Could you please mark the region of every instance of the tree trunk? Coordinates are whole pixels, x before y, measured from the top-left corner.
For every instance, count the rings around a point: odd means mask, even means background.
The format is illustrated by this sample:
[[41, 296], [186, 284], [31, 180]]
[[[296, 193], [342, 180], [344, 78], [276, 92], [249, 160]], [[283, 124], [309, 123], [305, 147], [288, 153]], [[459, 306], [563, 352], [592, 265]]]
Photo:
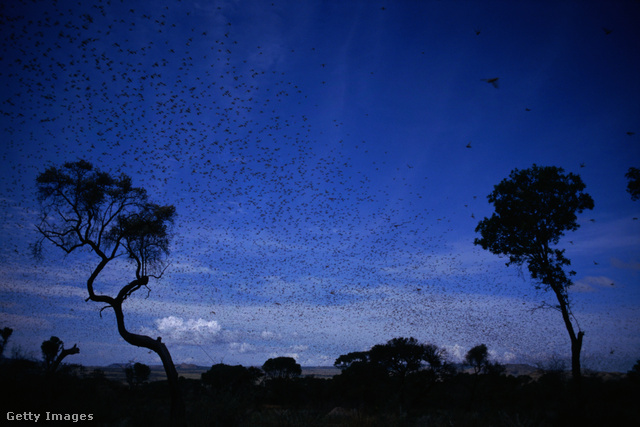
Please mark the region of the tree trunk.
[[155, 352], [159, 356], [161, 360], [167, 376], [171, 401], [171, 410], [170, 414], [172, 426], [181, 427], [186, 425], [186, 412], [184, 402], [181, 395], [178, 380], [178, 374], [169, 352], [165, 344], [161, 342], [160, 336], [155, 340], [148, 336], [135, 334], [127, 331], [125, 327], [123, 314], [120, 300], [115, 300], [112, 306], [116, 315], [118, 330], [120, 334], [126, 342], [135, 346], [143, 347]]
[[571, 344], [572, 378], [578, 386], [581, 382], [581, 371], [580, 356], [584, 332], [580, 330], [576, 336], [576, 334], [572, 324], [566, 298], [562, 292], [554, 287], [553, 289], [557, 297], [559, 303], [560, 309], [565, 325], [570, 337]]
[[76, 343], [72, 348], [68, 349], [64, 349], [64, 347], [58, 356], [54, 361], [50, 367], [50, 372], [56, 372], [56, 371], [63, 359], [67, 357], [69, 355], [78, 354], [80, 351]]
[[577, 336], [574, 340], [573, 338], [571, 343], [572, 355], [572, 376], [575, 381], [579, 385], [581, 381], [581, 369], [580, 356], [582, 344], [584, 333], [583, 331], [579, 331]]
[[185, 405], [180, 390], [177, 371], [168, 349], [164, 343], [162, 343], [159, 336], [157, 340], [158, 345], [158, 349], [154, 350], [160, 357], [168, 379], [171, 402], [171, 421], [173, 426], [186, 426], [186, 414]]

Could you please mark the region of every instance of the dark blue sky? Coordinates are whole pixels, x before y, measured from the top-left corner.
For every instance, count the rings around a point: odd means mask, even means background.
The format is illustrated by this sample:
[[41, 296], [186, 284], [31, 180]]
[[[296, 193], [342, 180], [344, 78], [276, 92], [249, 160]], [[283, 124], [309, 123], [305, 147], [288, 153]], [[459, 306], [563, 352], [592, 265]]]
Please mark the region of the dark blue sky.
[[[304, 365], [332, 364], [339, 355], [367, 348], [397, 336], [410, 336], [444, 347], [456, 361], [472, 346], [485, 342], [499, 361], [535, 363], [551, 356], [569, 357], [569, 339], [556, 310], [535, 309], [554, 297], [536, 289], [527, 273], [473, 245], [476, 223], [493, 212], [485, 197], [512, 169], [540, 165], [558, 166], [583, 177], [596, 208], [579, 216], [580, 229], [559, 241], [577, 274], [571, 293], [575, 316], [586, 333], [583, 354], [585, 368], [628, 370], [639, 356], [640, 205], [629, 198], [624, 175], [630, 166], [640, 167], [640, 39], [638, 2], [377, 1], [74, 2], [11, 3], [1, 6], [0, 96], [2, 236], [0, 274], [0, 325], [14, 328], [13, 345], [39, 358], [39, 343], [53, 335], [82, 349], [74, 361], [89, 365], [128, 361], [157, 362], [152, 356], [121, 341], [112, 314], [85, 300], [85, 281], [95, 259], [80, 253], [64, 257], [52, 248], [40, 264], [27, 256], [38, 219], [34, 178], [48, 166], [83, 158], [106, 171], [128, 174], [159, 203], [175, 204], [178, 214], [170, 267], [148, 297], [139, 294], [124, 305], [129, 329], [164, 337], [176, 362], [261, 364], [270, 357], [291, 355]], [[116, 263], [101, 278], [99, 286], [107, 294], [133, 278], [130, 266]]]

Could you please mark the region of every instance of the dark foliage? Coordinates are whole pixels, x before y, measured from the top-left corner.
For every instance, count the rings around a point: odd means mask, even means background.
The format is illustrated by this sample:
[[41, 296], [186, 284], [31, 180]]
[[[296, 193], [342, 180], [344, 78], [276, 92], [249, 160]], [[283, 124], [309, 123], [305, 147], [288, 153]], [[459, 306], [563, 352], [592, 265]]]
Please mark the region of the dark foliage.
[[478, 225], [475, 231], [481, 233], [481, 238], [476, 238], [474, 243], [496, 254], [503, 254], [509, 256], [509, 263], [521, 264], [526, 263], [533, 278], [540, 280], [541, 285], [551, 289], [558, 288], [566, 295], [566, 289], [571, 283], [563, 271], [563, 266], [571, 264], [564, 254], [564, 250], [554, 249], [549, 246], [557, 244], [566, 231], [574, 231], [579, 227], [576, 214], [586, 209], [593, 209], [593, 199], [583, 191], [585, 186], [579, 176], [571, 173], [565, 174], [562, 168], [552, 167], [539, 167], [534, 164], [531, 168], [524, 170], [514, 169], [508, 178], [500, 182], [488, 197], [488, 201], [494, 205], [495, 213], [489, 218], [484, 218]]
[[625, 176], [628, 180], [627, 188], [627, 192], [630, 194], [633, 201], [640, 200], [640, 169], [631, 166]]

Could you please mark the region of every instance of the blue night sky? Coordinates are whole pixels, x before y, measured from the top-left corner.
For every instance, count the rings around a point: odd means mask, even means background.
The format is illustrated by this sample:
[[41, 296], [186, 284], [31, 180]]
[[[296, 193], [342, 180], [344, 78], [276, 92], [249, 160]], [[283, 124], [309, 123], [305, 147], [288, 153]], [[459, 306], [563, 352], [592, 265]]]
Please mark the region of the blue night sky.
[[[82, 351], [67, 362], [98, 365], [130, 361], [160, 364], [155, 355], [127, 344], [118, 336], [113, 313], [85, 300], [88, 274], [98, 261], [87, 252], [64, 255], [51, 246], [40, 263], [29, 257], [29, 244], [35, 241], [39, 206], [35, 196], [35, 177], [47, 167], [85, 158], [104, 171], [129, 174], [158, 203], [175, 205], [178, 213], [168, 271], [123, 305], [129, 330], [163, 337], [176, 363], [261, 365], [270, 357], [291, 356], [304, 366], [331, 365], [340, 354], [364, 350], [395, 337], [408, 336], [446, 348], [451, 361], [458, 361], [471, 347], [484, 342], [498, 362], [535, 363], [553, 357], [568, 359], [571, 345], [558, 311], [538, 308], [555, 297], [535, 288], [526, 268], [505, 267], [506, 260], [473, 245], [476, 224], [494, 211], [485, 196], [516, 167], [557, 166], [581, 176], [596, 207], [579, 215], [580, 228], [559, 241], [577, 274], [570, 292], [575, 316], [584, 332], [583, 367], [627, 372], [640, 357], [640, 206], [626, 191], [625, 171], [640, 164], [640, 4], [635, 1], [138, 1], [4, 1], [0, 7], [0, 128], [2, 132], [0, 179], [0, 325], [15, 329], [6, 356], [16, 351], [40, 359], [40, 343], [54, 334]], [[97, 280], [96, 291], [111, 294], [135, 277], [130, 263], [114, 262]]]

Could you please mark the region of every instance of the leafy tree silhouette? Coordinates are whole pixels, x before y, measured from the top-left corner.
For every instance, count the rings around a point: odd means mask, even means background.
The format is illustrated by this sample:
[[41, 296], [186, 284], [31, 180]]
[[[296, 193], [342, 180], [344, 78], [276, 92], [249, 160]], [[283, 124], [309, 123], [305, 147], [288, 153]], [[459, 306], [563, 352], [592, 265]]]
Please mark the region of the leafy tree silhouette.
[[291, 357], [278, 357], [268, 359], [262, 366], [265, 376], [265, 380], [263, 383], [268, 400], [275, 404], [291, 404], [298, 401], [301, 396], [301, 389], [302, 384], [298, 378], [301, 374], [301, 366]]
[[370, 362], [384, 369], [395, 381], [398, 392], [401, 411], [405, 407], [408, 393], [405, 386], [407, 377], [414, 376], [419, 379], [422, 393], [426, 393], [443, 375], [450, 371], [451, 366], [444, 359], [444, 351], [432, 344], [424, 344], [413, 338], [400, 337], [391, 339], [386, 343], [373, 346], [369, 352]]
[[408, 374], [424, 369], [426, 363], [426, 369], [433, 371], [439, 370], [443, 365], [442, 352], [435, 346], [431, 344], [421, 344], [414, 337], [406, 338], [401, 337], [390, 340], [385, 344], [374, 345], [369, 352], [369, 356], [370, 362], [378, 365], [385, 369], [390, 375], [403, 379]]
[[70, 349], [65, 349], [63, 341], [53, 335], [49, 340], [45, 340], [41, 345], [41, 350], [42, 352], [45, 370], [48, 373], [55, 373], [63, 359], [70, 355], [78, 354], [80, 351], [76, 344]]
[[141, 363], [137, 362], [133, 364], [130, 363], [124, 368], [125, 376], [130, 388], [133, 389], [146, 382], [149, 378], [151, 371], [150, 367], [148, 365]]
[[255, 385], [258, 379], [265, 375], [259, 368], [253, 367], [247, 368], [241, 365], [234, 366], [223, 364], [217, 364], [212, 366], [209, 370], [201, 374], [202, 383], [216, 390], [228, 391], [236, 393], [243, 392]]
[[349, 368], [355, 364], [360, 363], [369, 363], [369, 351], [365, 352], [352, 352], [345, 355], [340, 355], [334, 363], [334, 366], [338, 368], [343, 370]]
[[465, 364], [472, 367], [475, 375], [483, 371], [488, 362], [488, 347], [484, 344], [480, 344], [470, 349], [465, 356], [464, 360]]
[[627, 188], [627, 192], [630, 193], [632, 201], [640, 200], [640, 169], [634, 167], [630, 167], [625, 175], [628, 180]]
[[[355, 352], [342, 355], [336, 359], [334, 366], [341, 368], [342, 372], [338, 379], [344, 386], [360, 393], [366, 393], [370, 402], [378, 402], [382, 392], [389, 401], [389, 387], [395, 387], [394, 397], [399, 397], [401, 408], [405, 402], [405, 380], [411, 376], [414, 390], [418, 382], [424, 393], [436, 382], [440, 380], [448, 373], [453, 372], [453, 367], [444, 360], [444, 351], [432, 344], [424, 344], [412, 337], [408, 338], [400, 337], [389, 340], [387, 343], [375, 345], [368, 352]], [[351, 397], [356, 393], [346, 393]]]
[[[500, 182], [488, 197], [489, 202], [494, 204], [495, 212], [491, 217], [481, 220], [475, 230], [483, 237], [474, 239], [474, 243], [496, 254], [509, 256], [508, 265], [526, 263], [532, 278], [538, 280], [536, 287], [553, 291], [558, 302], [554, 308], [560, 311], [571, 341], [572, 365], [572, 376], [578, 384], [581, 378], [580, 356], [584, 334], [572, 313], [568, 290], [572, 283], [564, 270], [564, 266], [570, 265], [570, 260], [564, 256], [564, 250], [553, 248], [566, 231], [575, 231], [578, 227], [576, 212], [594, 208], [592, 197], [583, 192], [585, 186], [579, 176], [571, 173], [565, 174], [563, 168], [553, 167], [540, 167], [534, 164], [531, 168], [523, 170], [514, 169], [508, 178]], [[575, 275], [575, 271], [570, 271], [568, 276]], [[579, 330], [576, 334], [574, 322]]]
[[470, 366], [474, 371], [474, 378], [471, 387], [471, 392], [469, 400], [469, 406], [473, 403], [478, 385], [479, 379], [479, 374], [499, 375], [505, 371], [504, 366], [496, 362], [491, 362], [489, 359], [489, 354], [487, 346], [483, 343], [472, 348], [466, 353], [464, 361], [465, 365]]
[[341, 369], [341, 374], [334, 377], [335, 389], [342, 399], [354, 406], [362, 406], [366, 404], [377, 407], [389, 400], [386, 396], [389, 386], [390, 379], [386, 370], [380, 366], [370, 362], [369, 351], [362, 352], [352, 352], [338, 357], [334, 363], [334, 366]]
[[13, 332], [13, 329], [8, 327], [4, 327], [0, 332], [0, 338], [2, 339], [0, 342], [0, 358], [1, 360], [4, 356], [3, 357], [4, 349], [6, 348], [8, 341], [11, 336]]
[[[118, 331], [124, 340], [132, 345], [145, 348], [155, 352], [161, 359], [168, 379], [171, 401], [171, 420], [174, 425], [183, 425], [185, 421], [185, 408], [180, 392], [177, 372], [168, 349], [161, 339], [133, 333], [126, 328], [122, 306], [125, 300], [135, 292], [149, 284], [149, 277], [160, 278], [166, 266], [163, 261], [168, 252], [170, 237], [169, 228], [175, 217], [175, 207], [170, 205], [163, 206], [149, 202], [145, 188], [133, 187], [131, 178], [124, 174], [114, 177], [93, 167], [91, 163], [84, 160], [65, 162], [62, 167], [50, 167], [37, 176], [37, 188], [41, 207], [42, 219], [37, 229], [41, 237], [32, 247], [34, 256], [41, 256], [43, 242], [47, 241], [68, 255], [80, 248], [87, 249], [98, 259], [87, 281], [88, 300], [100, 303], [114, 310]], [[96, 279], [109, 263], [120, 257], [127, 258], [135, 268], [135, 279], [122, 287], [115, 297], [97, 293], [94, 287]]]
[[301, 366], [291, 357], [278, 357], [274, 358], [270, 358], [263, 364], [262, 369], [268, 379], [291, 379], [297, 377], [301, 374]]
[[499, 374], [504, 372], [504, 366], [496, 362], [491, 362], [489, 359], [489, 354], [487, 346], [484, 344], [480, 344], [470, 349], [465, 356], [464, 363], [469, 366], [474, 370], [474, 374]]

